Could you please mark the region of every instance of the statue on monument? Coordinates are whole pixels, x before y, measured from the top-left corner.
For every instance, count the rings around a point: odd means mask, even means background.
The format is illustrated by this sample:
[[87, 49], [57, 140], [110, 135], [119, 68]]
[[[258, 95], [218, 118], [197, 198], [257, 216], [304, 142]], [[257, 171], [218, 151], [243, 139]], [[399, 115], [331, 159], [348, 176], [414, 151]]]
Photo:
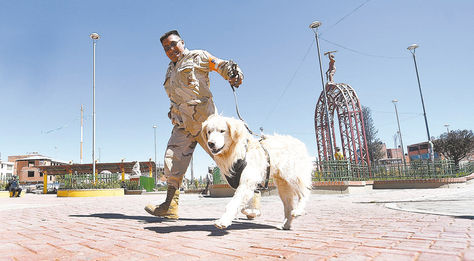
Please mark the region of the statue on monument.
[[325, 53], [324, 54], [324, 55], [328, 55], [329, 60], [329, 67], [327, 71], [326, 70], [326, 74], [327, 82], [329, 83], [333, 83], [334, 81], [334, 75], [336, 70], [335, 63], [334, 55], [332, 53], [338, 52], [336, 51], [330, 51]]

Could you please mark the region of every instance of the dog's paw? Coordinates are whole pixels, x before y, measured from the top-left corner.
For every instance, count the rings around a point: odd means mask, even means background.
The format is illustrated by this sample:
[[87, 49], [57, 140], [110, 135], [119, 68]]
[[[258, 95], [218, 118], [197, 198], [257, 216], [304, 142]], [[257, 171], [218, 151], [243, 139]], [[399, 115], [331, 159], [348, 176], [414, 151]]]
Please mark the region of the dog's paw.
[[305, 214], [304, 210], [301, 210], [295, 209], [291, 211], [291, 215], [294, 217], [296, 217], [301, 216]]
[[226, 221], [222, 219], [219, 219], [214, 222], [214, 226], [220, 229], [225, 229], [229, 226], [231, 225], [231, 221], [229, 222]]
[[257, 218], [255, 217], [259, 217], [261, 215], [261, 211], [258, 209], [254, 209], [246, 208], [248, 209], [243, 209], [242, 208], [241, 213], [247, 216], [247, 218], [251, 220]]
[[289, 220], [285, 218], [284, 222], [279, 226], [277, 228], [280, 230], [290, 230], [291, 228], [291, 220]]
[[285, 223], [277, 227], [279, 230], [289, 230], [291, 229], [291, 225], [289, 225]]

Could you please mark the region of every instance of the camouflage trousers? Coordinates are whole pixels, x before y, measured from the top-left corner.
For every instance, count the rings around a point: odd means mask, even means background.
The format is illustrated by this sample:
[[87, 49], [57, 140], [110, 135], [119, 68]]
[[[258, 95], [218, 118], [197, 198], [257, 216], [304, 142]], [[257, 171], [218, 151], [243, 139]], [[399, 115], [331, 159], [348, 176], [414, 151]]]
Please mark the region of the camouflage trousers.
[[198, 136], [194, 136], [183, 128], [176, 126], [173, 127], [171, 138], [170, 136], [165, 154], [164, 165], [164, 171], [167, 178], [168, 187], [169, 186], [176, 188], [180, 187], [184, 176], [188, 167], [196, 145], [198, 142], [208, 154], [212, 156], [202, 138], [199, 132]]

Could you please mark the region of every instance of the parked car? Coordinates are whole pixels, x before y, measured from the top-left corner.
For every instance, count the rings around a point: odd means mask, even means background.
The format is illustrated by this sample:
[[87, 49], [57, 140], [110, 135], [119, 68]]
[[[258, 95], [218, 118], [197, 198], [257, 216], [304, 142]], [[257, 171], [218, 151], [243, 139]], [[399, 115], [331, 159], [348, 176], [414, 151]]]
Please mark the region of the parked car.
[[[47, 192], [50, 193], [57, 193], [58, 188], [59, 190], [60, 184], [58, 183], [52, 183], [47, 185]], [[37, 194], [43, 194], [44, 185], [42, 184], [36, 184], [36, 187], [30, 192]]]

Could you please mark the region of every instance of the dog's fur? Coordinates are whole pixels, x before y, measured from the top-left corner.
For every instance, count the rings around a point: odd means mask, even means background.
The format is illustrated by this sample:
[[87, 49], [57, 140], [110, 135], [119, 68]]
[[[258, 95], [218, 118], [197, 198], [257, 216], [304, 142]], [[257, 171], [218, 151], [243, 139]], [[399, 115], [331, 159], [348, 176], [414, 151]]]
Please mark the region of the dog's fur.
[[[222, 173], [227, 176], [231, 176], [230, 171], [234, 163], [243, 158], [247, 164], [241, 175], [240, 182], [231, 201], [227, 204], [225, 212], [220, 219], [215, 221], [215, 226], [222, 229], [231, 225], [232, 221], [247, 203], [251, 200], [258, 185], [265, 181], [268, 164], [266, 154], [262, 146], [267, 150], [270, 158], [270, 173], [278, 189], [279, 195], [283, 202], [285, 219], [280, 228], [285, 230], [290, 229], [293, 218], [304, 214], [304, 209], [310, 194], [312, 166], [312, 161], [307, 152], [306, 146], [300, 141], [290, 136], [272, 135], [265, 135], [264, 139], [259, 141], [250, 134], [242, 121], [217, 115], [212, 115], [203, 123], [201, 135]], [[298, 196], [296, 204], [293, 199], [294, 195]]]

